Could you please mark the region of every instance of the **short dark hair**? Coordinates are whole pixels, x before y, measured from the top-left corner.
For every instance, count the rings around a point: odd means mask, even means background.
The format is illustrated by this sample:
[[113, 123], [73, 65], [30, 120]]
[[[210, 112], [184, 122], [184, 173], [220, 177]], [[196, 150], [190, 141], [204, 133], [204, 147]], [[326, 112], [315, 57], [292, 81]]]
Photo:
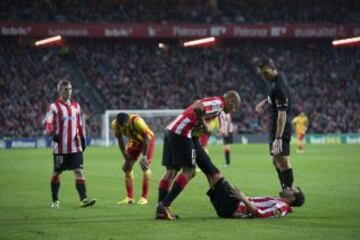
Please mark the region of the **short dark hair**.
[[269, 67], [275, 68], [274, 61], [269, 57], [264, 55], [262, 56], [261, 56], [257, 63], [257, 65], [259, 68], [266, 67], [266, 66]]
[[120, 113], [116, 116], [116, 120], [118, 124], [122, 125], [129, 120], [129, 115], [126, 113], [122, 112]]
[[71, 82], [69, 80], [63, 79], [58, 82], [58, 86], [56, 87], [58, 87], [58, 91], [60, 91], [61, 88], [65, 86], [71, 85]]
[[295, 207], [299, 207], [303, 205], [305, 201], [305, 197], [303, 191], [299, 188], [301, 187], [295, 187], [299, 190], [298, 191], [297, 193], [294, 193], [295, 200], [291, 203], [291, 206]]

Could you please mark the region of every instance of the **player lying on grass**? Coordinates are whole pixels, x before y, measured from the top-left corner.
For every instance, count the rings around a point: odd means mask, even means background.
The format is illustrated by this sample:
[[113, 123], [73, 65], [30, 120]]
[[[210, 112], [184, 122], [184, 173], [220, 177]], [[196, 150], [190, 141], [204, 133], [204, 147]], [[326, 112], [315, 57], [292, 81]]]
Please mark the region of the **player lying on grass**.
[[216, 174], [212, 176], [208, 176], [210, 187], [209, 191], [207, 193], [213, 206], [215, 209], [218, 216], [225, 218], [267, 218], [282, 217], [292, 212], [292, 207], [299, 207], [303, 205], [306, 200], [302, 191], [299, 187], [286, 188], [279, 193], [279, 197], [272, 197], [268, 196], [260, 197], [248, 197], [240, 190], [237, 187], [233, 188], [224, 178], [221, 174]]
[[268, 197], [247, 197], [237, 188], [233, 188], [224, 178], [218, 168], [214, 165], [209, 156], [202, 147], [198, 139], [197, 138], [193, 138], [194, 145], [196, 150], [196, 162], [200, 169], [206, 176], [209, 182], [210, 188], [207, 194], [219, 217], [228, 218], [260, 218], [281, 217], [286, 215], [292, 211], [292, 207], [298, 207], [303, 205], [305, 200], [304, 194], [299, 187], [292, 187], [284, 188], [280, 193], [280, 198]]

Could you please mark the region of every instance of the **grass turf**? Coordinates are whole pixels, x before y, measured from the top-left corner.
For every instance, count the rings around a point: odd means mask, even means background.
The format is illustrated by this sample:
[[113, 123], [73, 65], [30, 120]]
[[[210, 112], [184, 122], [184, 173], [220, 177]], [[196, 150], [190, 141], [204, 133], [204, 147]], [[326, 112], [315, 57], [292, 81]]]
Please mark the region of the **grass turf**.
[[[89, 147], [85, 153], [85, 173], [87, 181], [88, 195], [99, 199], [95, 207], [83, 209], [79, 208], [79, 202], [75, 186], [73, 173], [67, 171], [62, 175], [60, 193], [61, 209], [50, 209], [50, 190], [49, 181], [52, 168], [52, 157], [49, 149], [38, 149], [0, 150], [0, 239], [157, 239], [300, 239], [360, 239], [360, 190], [360, 163], [359, 159], [360, 149], [358, 145], [307, 145], [305, 154], [292, 153], [292, 162], [295, 174], [295, 183], [303, 188], [306, 195], [306, 203], [304, 207], [295, 209], [293, 214], [281, 219], [250, 219], [246, 220], [218, 218], [205, 194], [208, 188], [204, 175], [200, 173], [189, 183], [184, 191], [173, 203], [172, 210], [182, 218], [178, 221], [155, 221], [154, 217], [157, 195], [157, 185], [164, 170], [161, 166], [161, 146], [157, 147], [152, 167], [153, 175], [150, 194], [150, 203], [146, 205], [117, 206], [116, 202], [124, 197], [124, 177], [121, 170], [122, 160], [118, 149]], [[232, 184], [238, 186], [249, 196], [276, 195], [279, 189], [278, 181], [269, 157], [267, 145], [232, 145], [232, 166], [223, 168], [223, 155], [222, 146], [210, 146], [210, 154], [225, 176]], [[136, 185], [135, 192], [137, 201], [141, 190], [141, 167], [137, 164], [134, 169]]]

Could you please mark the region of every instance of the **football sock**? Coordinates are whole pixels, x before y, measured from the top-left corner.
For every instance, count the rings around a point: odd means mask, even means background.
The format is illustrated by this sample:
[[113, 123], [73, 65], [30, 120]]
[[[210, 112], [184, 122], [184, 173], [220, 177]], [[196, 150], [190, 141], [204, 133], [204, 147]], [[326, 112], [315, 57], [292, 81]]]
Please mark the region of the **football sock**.
[[294, 179], [293, 172], [291, 168], [286, 170], [281, 173], [283, 182], [283, 188], [290, 187], [292, 187]]
[[58, 194], [60, 186], [60, 180], [59, 176], [52, 176], [51, 181], [51, 185], [52, 201], [54, 202], [58, 200]]
[[282, 174], [279, 168], [275, 168], [278, 175], [278, 178], [282, 189], [283, 188], [284, 190], [284, 185], [282, 177]]
[[158, 201], [159, 202], [161, 202], [168, 193], [171, 181], [170, 183], [170, 181], [166, 179], [162, 179], [159, 184]]
[[143, 173], [142, 191], [142, 197], [147, 199], [149, 189], [149, 185], [151, 177], [151, 170], [149, 169]]
[[81, 201], [87, 197], [86, 194], [86, 190], [85, 179], [78, 178], [77, 180], [76, 178], [76, 188], [80, 197], [80, 199]]
[[181, 192], [184, 188], [188, 182], [188, 180], [184, 174], [180, 174], [176, 179], [170, 191], [164, 198], [162, 202], [163, 202], [164, 206], [168, 207], [171, 203]]
[[230, 163], [230, 149], [226, 149], [224, 150], [225, 156], [225, 161], [226, 165], [229, 165]]
[[126, 172], [125, 175], [125, 184], [127, 193], [127, 197], [131, 199], [133, 199], [134, 191], [134, 178], [133, 171], [129, 171], [131, 172]]

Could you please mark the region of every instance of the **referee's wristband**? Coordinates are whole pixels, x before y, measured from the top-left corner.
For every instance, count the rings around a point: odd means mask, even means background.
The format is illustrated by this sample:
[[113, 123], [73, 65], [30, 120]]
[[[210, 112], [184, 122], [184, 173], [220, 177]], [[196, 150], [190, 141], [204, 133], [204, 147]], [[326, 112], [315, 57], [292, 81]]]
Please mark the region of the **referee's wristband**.
[[282, 139], [282, 136], [276, 136], [276, 139], [280, 139], [278, 140]]

